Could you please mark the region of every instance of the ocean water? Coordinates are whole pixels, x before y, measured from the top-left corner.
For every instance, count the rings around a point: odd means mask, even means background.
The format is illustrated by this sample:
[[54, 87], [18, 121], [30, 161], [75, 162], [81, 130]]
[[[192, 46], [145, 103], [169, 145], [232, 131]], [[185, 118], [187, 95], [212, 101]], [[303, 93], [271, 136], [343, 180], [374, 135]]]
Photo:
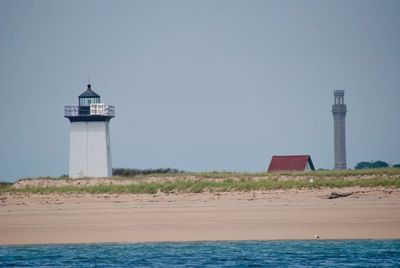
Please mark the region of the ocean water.
[[336, 240], [332, 241], [312, 240], [308, 241], [278, 241], [222, 242], [165, 243], [111, 244], [47, 245], [25, 246], [0, 246], [0, 267], [7, 267], [139, 267], [400, 267], [400, 240]]

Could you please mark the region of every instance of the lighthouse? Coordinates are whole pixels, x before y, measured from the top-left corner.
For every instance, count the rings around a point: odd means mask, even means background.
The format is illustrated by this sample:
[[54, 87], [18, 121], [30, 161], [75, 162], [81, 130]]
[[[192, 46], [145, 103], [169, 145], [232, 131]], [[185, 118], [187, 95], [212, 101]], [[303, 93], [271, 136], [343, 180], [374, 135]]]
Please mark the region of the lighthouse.
[[346, 104], [344, 104], [344, 90], [334, 90], [334, 103], [332, 106], [332, 111], [334, 122], [334, 169], [346, 169], [346, 141], [345, 120], [347, 109]]
[[86, 91], [79, 95], [78, 100], [78, 106], [65, 106], [64, 117], [69, 119], [70, 123], [70, 140], [69, 163], [69, 178], [94, 177], [108, 177], [112, 176], [110, 141], [109, 122], [115, 115], [115, 111], [114, 106], [106, 105], [100, 101], [100, 96], [92, 90], [91, 85], [88, 83]]

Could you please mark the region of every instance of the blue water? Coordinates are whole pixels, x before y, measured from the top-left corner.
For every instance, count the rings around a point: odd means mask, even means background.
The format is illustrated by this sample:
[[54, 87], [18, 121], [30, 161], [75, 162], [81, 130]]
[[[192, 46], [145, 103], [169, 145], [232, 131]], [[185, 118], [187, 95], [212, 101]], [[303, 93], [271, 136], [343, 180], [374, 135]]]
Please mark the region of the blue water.
[[0, 267], [10, 266], [25, 267], [74, 267], [289, 267], [400, 267], [400, 240], [355, 240], [317, 241], [270, 241], [248, 242], [204, 242], [182, 243], [154, 243], [132, 244], [103, 244], [69, 245], [12, 246], [0, 246]]

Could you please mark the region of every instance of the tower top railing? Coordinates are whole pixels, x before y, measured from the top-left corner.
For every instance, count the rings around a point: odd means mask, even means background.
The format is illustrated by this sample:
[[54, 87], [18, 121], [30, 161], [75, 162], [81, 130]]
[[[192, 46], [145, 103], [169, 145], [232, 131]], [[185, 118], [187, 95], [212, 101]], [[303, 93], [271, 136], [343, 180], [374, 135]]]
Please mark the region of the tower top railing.
[[333, 116], [340, 114], [345, 115], [347, 112], [347, 106], [344, 104], [336, 104], [332, 105], [332, 113], [335, 115]]

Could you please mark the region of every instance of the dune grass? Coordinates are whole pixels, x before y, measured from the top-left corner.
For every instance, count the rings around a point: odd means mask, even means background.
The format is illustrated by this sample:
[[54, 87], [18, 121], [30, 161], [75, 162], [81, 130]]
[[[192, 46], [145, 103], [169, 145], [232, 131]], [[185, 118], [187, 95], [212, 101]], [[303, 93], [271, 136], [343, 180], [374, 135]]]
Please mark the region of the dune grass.
[[[379, 169], [374, 169], [352, 170], [322, 170], [302, 172], [276, 172], [272, 173], [262, 172], [254, 173], [238, 172], [218, 171], [194, 173], [182, 173], [185, 174], [190, 174], [201, 177], [208, 178], [216, 178], [239, 177], [274, 177], [279, 176], [298, 177], [298, 176], [302, 177], [306, 176], [311, 177], [346, 177], [353, 176], [374, 175], [378, 176], [381, 175], [400, 175], [400, 168], [381, 168]], [[181, 176], [182, 174], [176, 174], [176, 176]]]
[[0, 182], [0, 193], [2, 192], [6, 192], [10, 190], [10, 186], [11, 187], [13, 183], [7, 182]]
[[386, 178], [378, 177], [358, 179], [334, 178], [321, 177], [312, 180], [312, 183], [309, 179], [283, 180], [270, 178], [255, 180], [250, 177], [238, 180], [229, 178], [221, 180], [204, 179], [196, 180], [191, 180], [179, 179], [172, 181], [159, 181], [153, 182], [139, 181], [141, 182], [126, 185], [112, 184], [103, 184], [88, 186], [54, 186], [42, 187], [38, 186], [15, 189], [7, 188], [7, 191], [17, 193], [36, 193], [40, 194], [61, 193], [79, 193], [100, 194], [104, 193], [111, 194], [155, 194], [160, 192], [168, 194], [173, 193], [190, 193], [213, 192], [229, 192], [236, 191], [243, 192], [255, 190], [295, 189], [330, 188], [339, 188], [356, 186], [363, 187], [383, 187], [400, 188], [400, 178]]
[[[306, 172], [257, 173], [221, 172], [216, 171], [196, 173], [155, 174], [139, 175], [127, 178], [125, 177], [113, 177], [111, 181], [126, 180], [130, 180], [129, 184], [106, 183], [87, 186], [77, 185], [41, 186], [30, 186], [18, 188], [13, 188], [11, 183], [4, 182], [0, 182], [0, 192], [21, 193], [36, 193], [43, 194], [58, 193], [121, 194], [125, 193], [134, 194], [176, 193], [226, 192], [237, 191], [288, 189], [336, 188], [350, 187], [354, 186], [365, 187], [385, 187], [400, 188], [400, 168], [386, 168], [384, 169], [356, 170], [329, 170]], [[66, 178], [55, 178], [46, 177], [37, 179], [58, 180]], [[73, 182], [75, 180], [67, 179], [67, 181]]]

